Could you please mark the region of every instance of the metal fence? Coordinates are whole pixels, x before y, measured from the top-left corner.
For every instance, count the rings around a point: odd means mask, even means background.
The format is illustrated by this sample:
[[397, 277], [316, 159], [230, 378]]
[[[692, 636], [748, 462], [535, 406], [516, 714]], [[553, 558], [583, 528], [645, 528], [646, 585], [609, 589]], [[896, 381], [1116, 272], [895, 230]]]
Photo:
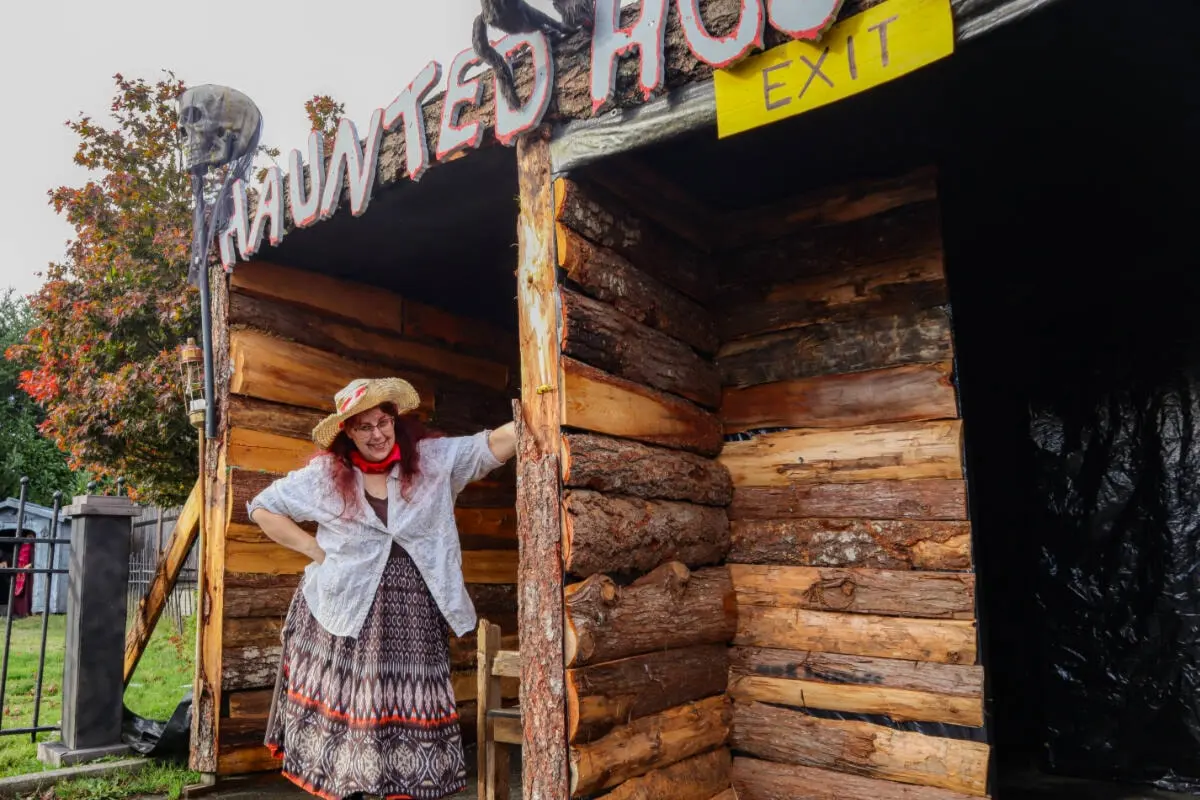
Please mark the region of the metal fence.
[[[178, 507], [166, 509], [147, 506], [133, 521], [127, 601], [128, 618], [132, 619], [138, 604], [152, 583], [159, 560], [169, 544], [182, 509]], [[197, 562], [197, 546], [193, 544], [164, 610], [162, 620], [170, 619], [178, 634], [183, 635], [185, 620], [196, 612]]]
[[[67, 575], [68, 569], [57, 567], [59, 550], [65, 547], [69, 553], [70, 540], [59, 538], [58, 522], [62, 509], [62, 492], [55, 493], [50, 538], [39, 538], [26, 528], [26, 508], [29, 479], [22, 477], [13, 544], [5, 547], [0, 559], [6, 564], [0, 571], [7, 584], [2, 661], [0, 665], [0, 709], [6, 709], [5, 700], [9, 687], [9, 669], [14, 617], [32, 616], [34, 593], [41, 587], [41, 618], [38, 663], [34, 681], [32, 717], [30, 724], [6, 728], [7, 714], [0, 715], [0, 735], [29, 735], [34, 742], [38, 734], [59, 731], [60, 725], [41, 725], [43, 691], [45, 686], [46, 656], [49, 622], [52, 610], [51, 591], [54, 575]], [[37, 567], [35, 554], [39, 544], [48, 544], [50, 553], [45, 567]], [[44, 577], [39, 581], [34, 580], [39, 575]]]

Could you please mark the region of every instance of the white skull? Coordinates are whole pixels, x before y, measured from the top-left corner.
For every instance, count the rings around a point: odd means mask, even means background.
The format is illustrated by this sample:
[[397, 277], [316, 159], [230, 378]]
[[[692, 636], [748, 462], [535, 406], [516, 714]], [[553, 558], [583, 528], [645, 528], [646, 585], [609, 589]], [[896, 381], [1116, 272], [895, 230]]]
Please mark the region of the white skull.
[[262, 114], [249, 97], [238, 91], [227, 87], [212, 85], [200, 85], [188, 89], [178, 98], [179, 122], [187, 137], [185, 150], [188, 168], [194, 170], [200, 167], [213, 168], [222, 166], [249, 153], [256, 147]]

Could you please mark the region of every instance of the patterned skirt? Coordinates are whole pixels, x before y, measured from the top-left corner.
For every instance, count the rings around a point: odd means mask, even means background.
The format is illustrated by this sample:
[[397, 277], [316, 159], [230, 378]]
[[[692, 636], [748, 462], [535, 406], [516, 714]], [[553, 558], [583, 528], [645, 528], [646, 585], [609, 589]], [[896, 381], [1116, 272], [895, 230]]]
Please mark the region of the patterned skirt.
[[394, 544], [380, 586], [358, 638], [332, 636], [315, 620], [299, 588], [294, 597], [282, 631], [283, 653], [264, 744], [282, 761], [282, 775], [311, 794], [329, 800], [338, 800], [357, 793], [397, 800], [437, 800], [465, 789], [466, 774], [459, 719], [450, 675], [449, 628], [413, 562], [403, 549]]

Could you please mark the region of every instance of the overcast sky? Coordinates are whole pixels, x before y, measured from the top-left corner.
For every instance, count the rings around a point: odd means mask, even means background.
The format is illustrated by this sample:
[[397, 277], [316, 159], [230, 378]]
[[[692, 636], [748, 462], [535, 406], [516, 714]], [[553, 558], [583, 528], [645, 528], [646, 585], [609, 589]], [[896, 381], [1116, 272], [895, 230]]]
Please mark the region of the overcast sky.
[[[6, 113], [0, 129], [0, 290], [9, 285], [26, 294], [40, 286], [47, 262], [60, 260], [73, 230], [48, 206], [47, 191], [61, 185], [81, 186], [88, 174], [71, 162], [77, 141], [63, 123], [83, 112], [104, 120], [114, 92], [113, 74], [154, 82], [168, 68], [188, 84], [211, 83], [230, 86], [249, 94], [265, 116], [262, 141], [282, 148], [281, 166], [286, 170], [286, 153], [295, 146], [304, 151], [308, 127], [302, 103], [314, 94], [329, 94], [346, 104], [346, 113], [364, 131], [373, 108], [386, 106], [430, 58], [438, 58], [447, 69], [453, 56], [468, 45], [479, 0], [380, 0], [364, 3], [292, 0], [282, 3], [257, 0], [199, 5], [163, 0], [44, 0], [21, 4], [20, 23], [12, 15], [0, 28], [0, 68], [7, 77]], [[534, 4], [548, 9], [549, 2], [535, 0]]]

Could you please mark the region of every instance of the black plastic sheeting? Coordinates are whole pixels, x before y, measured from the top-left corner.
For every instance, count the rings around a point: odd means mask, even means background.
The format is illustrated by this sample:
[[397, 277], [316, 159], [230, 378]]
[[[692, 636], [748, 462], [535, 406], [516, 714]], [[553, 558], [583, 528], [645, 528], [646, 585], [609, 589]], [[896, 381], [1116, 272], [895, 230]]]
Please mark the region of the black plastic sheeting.
[[150, 720], [124, 708], [121, 740], [137, 753], [161, 761], [187, 764], [189, 754], [192, 708], [192, 694], [190, 690], [167, 721]]
[[1043, 619], [1041, 697], [1044, 725], [1043, 770], [1082, 777], [1150, 784], [1169, 790], [1200, 794], [1200, 464], [1200, 380], [1193, 371], [1105, 394], [1074, 393], [1075, 400], [1032, 407], [1030, 435], [1035, 448], [1036, 477], [1044, 507], [1035, 532], [1040, 549], [1036, 602]]

